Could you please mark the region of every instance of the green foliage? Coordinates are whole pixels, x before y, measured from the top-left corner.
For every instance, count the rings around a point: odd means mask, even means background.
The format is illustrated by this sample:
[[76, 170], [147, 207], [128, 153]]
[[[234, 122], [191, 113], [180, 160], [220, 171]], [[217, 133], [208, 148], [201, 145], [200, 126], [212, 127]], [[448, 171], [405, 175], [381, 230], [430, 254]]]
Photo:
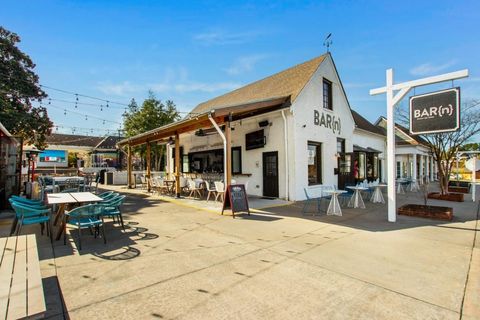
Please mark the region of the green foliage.
[[33, 71], [35, 65], [29, 56], [21, 51], [17, 46], [20, 41], [20, 37], [16, 34], [9, 31], [0, 26], [0, 120], [5, 127], [14, 135], [22, 137], [26, 143], [31, 144], [41, 150], [47, 146], [46, 142], [46, 138], [51, 132], [53, 125], [49, 118], [45, 107], [33, 107], [31, 102], [36, 100], [40, 101], [47, 96], [45, 92], [43, 92], [38, 83], [39, 78]]
[[480, 150], [480, 143], [469, 143], [465, 144], [460, 147], [459, 148], [460, 151], [476, 151]]
[[179, 120], [180, 116], [173, 101], [168, 100], [164, 103], [157, 99], [151, 91], [149, 94], [149, 98], [145, 100], [140, 108], [132, 98], [128, 111], [124, 114], [124, 128], [127, 138], [159, 127], [170, 123]]
[[[127, 110], [124, 114], [124, 128], [126, 137], [130, 137], [152, 130], [180, 119], [180, 116], [173, 101], [168, 100], [164, 103], [156, 98], [152, 92], [149, 92], [149, 97], [143, 102], [141, 107], [139, 107], [133, 98]], [[162, 146], [151, 144], [152, 165], [157, 171], [162, 167], [161, 163], [165, 150], [166, 149]], [[146, 151], [146, 146], [142, 145], [133, 149], [134, 152], [139, 154], [144, 158]]]

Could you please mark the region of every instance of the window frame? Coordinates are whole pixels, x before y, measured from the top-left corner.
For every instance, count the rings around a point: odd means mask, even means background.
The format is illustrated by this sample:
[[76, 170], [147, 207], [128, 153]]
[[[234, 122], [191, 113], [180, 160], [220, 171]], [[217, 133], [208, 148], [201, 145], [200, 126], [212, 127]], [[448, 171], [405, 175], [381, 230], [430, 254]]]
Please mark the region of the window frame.
[[[332, 81], [329, 80], [325, 78], [323, 78], [322, 85], [322, 86], [323, 108], [329, 110], [333, 111], [333, 85]], [[327, 89], [326, 91], [326, 87], [327, 85]], [[326, 93], [327, 90], [327, 95]]]
[[[322, 143], [313, 141], [308, 141], [307, 143], [307, 153], [309, 149], [310, 146], [314, 146], [316, 149], [315, 148], [316, 155], [315, 153], [316, 177], [316, 182], [310, 182], [309, 169], [308, 158], [307, 160], [307, 178], [308, 186], [321, 185], [323, 182], [323, 167], [322, 158], [323, 160], [322, 153]], [[308, 157], [308, 153], [307, 154], [307, 158]]]
[[[237, 147], [231, 147], [231, 174], [233, 175], [238, 174], [242, 174], [242, 150], [240, 146], [235, 146]], [[234, 155], [233, 157], [234, 151], [234, 150], [239, 152], [239, 171], [237, 172], [234, 171], [234, 167], [233, 163]]]

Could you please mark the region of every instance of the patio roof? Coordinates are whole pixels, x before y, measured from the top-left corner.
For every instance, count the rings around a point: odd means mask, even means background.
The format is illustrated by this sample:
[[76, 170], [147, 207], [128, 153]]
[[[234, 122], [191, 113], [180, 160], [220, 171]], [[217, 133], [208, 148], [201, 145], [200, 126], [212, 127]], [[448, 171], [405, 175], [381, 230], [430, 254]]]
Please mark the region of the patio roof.
[[163, 126], [132, 137], [121, 140], [117, 144], [119, 147], [127, 145], [133, 146], [157, 141], [167, 140], [176, 134], [180, 134], [197, 130], [203, 128], [211, 128], [212, 124], [209, 119], [209, 115], [214, 118], [218, 125], [223, 124], [231, 120], [237, 120], [264, 113], [288, 107], [291, 105], [290, 96], [285, 96], [281, 97], [274, 97], [262, 100], [252, 101], [243, 104], [226, 106], [202, 113], [193, 115], [191, 113], [188, 117], [176, 122], [168, 124]]

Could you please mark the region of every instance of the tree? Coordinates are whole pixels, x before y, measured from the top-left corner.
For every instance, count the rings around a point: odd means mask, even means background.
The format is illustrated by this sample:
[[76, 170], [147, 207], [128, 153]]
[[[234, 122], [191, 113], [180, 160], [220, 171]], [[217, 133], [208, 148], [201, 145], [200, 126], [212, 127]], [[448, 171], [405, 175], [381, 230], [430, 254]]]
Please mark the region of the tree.
[[20, 41], [20, 37], [16, 34], [9, 31], [0, 26], [0, 118], [3, 125], [14, 135], [22, 137], [26, 143], [31, 144], [41, 150], [47, 146], [46, 141], [46, 136], [50, 135], [53, 125], [48, 116], [46, 107], [33, 107], [32, 102], [36, 100], [40, 101], [48, 96], [40, 87], [38, 83], [39, 79], [33, 70], [35, 65], [29, 56], [21, 51], [17, 46]]
[[[441, 191], [444, 194], [448, 193], [448, 185], [453, 164], [456, 157], [456, 152], [471, 139], [480, 133], [480, 101], [476, 100], [467, 101], [461, 108], [460, 117], [460, 129], [454, 132], [431, 134], [422, 135], [433, 157], [437, 164]], [[398, 119], [404, 124], [408, 124], [408, 112], [404, 107], [397, 109]]]
[[469, 143], [462, 145], [459, 149], [459, 151], [476, 151], [480, 150], [480, 143]]
[[[149, 91], [149, 97], [143, 102], [141, 107], [139, 108], [134, 98], [129, 105], [128, 109], [124, 114], [124, 127], [126, 138], [134, 136], [159, 127], [171, 123], [180, 119], [180, 116], [173, 101], [168, 100], [164, 103], [157, 99], [153, 93]], [[151, 144], [151, 154], [153, 161], [153, 167], [158, 171], [162, 166], [162, 159], [165, 152], [165, 148], [156, 144]], [[146, 148], [143, 144], [142, 146], [134, 148], [134, 152], [138, 153], [144, 157], [146, 152]]]

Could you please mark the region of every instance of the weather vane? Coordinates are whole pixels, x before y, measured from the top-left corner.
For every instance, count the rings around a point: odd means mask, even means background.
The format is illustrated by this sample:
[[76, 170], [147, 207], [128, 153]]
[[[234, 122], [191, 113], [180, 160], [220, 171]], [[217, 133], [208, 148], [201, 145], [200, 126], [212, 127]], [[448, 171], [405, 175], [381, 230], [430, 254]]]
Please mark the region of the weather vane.
[[331, 39], [332, 33], [329, 33], [325, 39], [323, 45], [327, 47], [327, 52], [329, 52], [329, 48], [331, 44], [333, 44], [332, 40]]

